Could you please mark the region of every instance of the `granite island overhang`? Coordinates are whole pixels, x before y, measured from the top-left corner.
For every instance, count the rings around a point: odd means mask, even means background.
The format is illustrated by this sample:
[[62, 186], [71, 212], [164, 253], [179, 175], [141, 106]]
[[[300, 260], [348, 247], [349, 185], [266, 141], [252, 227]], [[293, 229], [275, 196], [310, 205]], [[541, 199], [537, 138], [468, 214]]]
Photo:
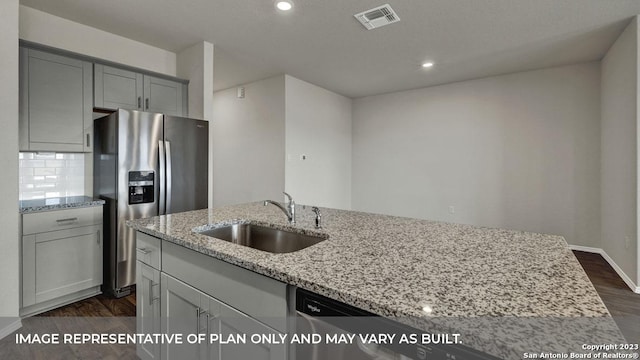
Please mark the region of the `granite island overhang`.
[[[326, 208], [322, 208], [323, 227], [320, 231], [313, 228], [315, 219], [310, 207], [297, 205], [298, 220], [293, 226], [276, 207], [264, 207], [262, 203], [249, 203], [128, 221], [128, 225], [134, 229], [266, 276], [424, 331], [455, 331], [464, 335], [466, 345], [502, 358], [522, 358], [525, 351], [540, 352], [540, 343], [552, 350], [554, 343], [581, 342], [588, 333], [600, 343], [625, 342], [608, 311], [579, 263], [562, 237], [527, 232], [440, 222]], [[328, 239], [297, 252], [277, 254], [261, 251], [203, 235], [198, 232], [219, 225], [245, 222], [305, 233], [323, 233]]]

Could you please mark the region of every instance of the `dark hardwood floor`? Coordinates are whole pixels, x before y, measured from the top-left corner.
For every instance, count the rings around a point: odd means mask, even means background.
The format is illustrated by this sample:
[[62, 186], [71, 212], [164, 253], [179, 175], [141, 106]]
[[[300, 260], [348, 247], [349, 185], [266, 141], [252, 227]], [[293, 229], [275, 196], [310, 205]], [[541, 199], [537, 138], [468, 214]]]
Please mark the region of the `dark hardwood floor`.
[[573, 251], [576, 257], [584, 269], [609, 311], [613, 317], [629, 343], [640, 343], [640, 294], [634, 293], [618, 275], [605, 259], [599, 254], [577, 251]]
[[59, 308], [37, 315], [41, 317], [104, 317], [136, 317], [136, 300], [135, 291], [129, 295], [119, 299], [109, 297], [103, 294]]
[[136, 312], [135, 292], [130, 295], [119, 299], [114, 299], [104, 295], [100, 295], [71, 304], [31, 317], [22, 320], [22, 328], [15, 333], [0, 340], [0, 359], [38, 359], [47, 360], [88, 359], [131, 360], [138, 359], [135, 345], [131, 344], [126, 345], [106, 344], [91, 345], [41, 344], [19, 344], [16, 338], [16, 334], [28, 335], [61, 334], [132, 334], [136, 332], [135, 316]]
[[[22, 334], [69, 333], [135, 333], [135, 292], [128, 296], [120, 299], [114, 299], [104, 295], [100, 295], [75, 303], [23, 320], [23, 327], [15, 333]], [[594, 286], [630, 344], [640, 342], [640, 294], [633, 293], [606, 261], [598, 254], [574, 251], [575, 255], [594, 285]], [[16, 344], [15, 334], [13, 334], [0, 341], [0, 359], [43, 359], [47, 360], [64, 359], [137, 359], [134, 345], [48, 345], [42, 344], [30, 345]]]

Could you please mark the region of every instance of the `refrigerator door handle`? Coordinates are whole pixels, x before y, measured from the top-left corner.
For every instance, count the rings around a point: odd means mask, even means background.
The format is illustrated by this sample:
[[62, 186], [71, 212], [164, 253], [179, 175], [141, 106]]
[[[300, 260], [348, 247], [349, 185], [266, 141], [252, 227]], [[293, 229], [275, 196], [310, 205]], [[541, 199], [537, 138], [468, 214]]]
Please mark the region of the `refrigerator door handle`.
[[171, 148], [171, 144], [169, 141], [165, 141], [166, 147], [166, 212], [167, 214], [171, 212], [171, 207], [172, 185], [172, 163]]
[[158, 141], [159, 153], [159, 175], [158, 179], [159, 185], [159, 205], [158, 214], [163, 215], [166, 213], [165, 208], [166, 191], [165, 186], [166, 186], [165, 182], [166, 166], [165, 150], [164, 141], [160, 140]]

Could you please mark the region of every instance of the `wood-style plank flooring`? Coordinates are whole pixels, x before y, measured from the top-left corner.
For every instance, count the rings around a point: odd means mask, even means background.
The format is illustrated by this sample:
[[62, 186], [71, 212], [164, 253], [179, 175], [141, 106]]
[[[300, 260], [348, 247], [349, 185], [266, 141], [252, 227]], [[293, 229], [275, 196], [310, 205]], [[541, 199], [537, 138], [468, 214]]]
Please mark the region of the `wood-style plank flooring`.
[[133, 291], [130, 295], [117, 299], [109, 297], [103, 294], [81, 301], [74, 303], [37, 315], [43, 317], [60, 317], [64, 316], [83, 317], [136, 317], [136, 297]]
[[135, 292], [130, 295], [119, 299], [114, 299], [102, 294], [74, 303], [22, 320], [23, 327], [0, 341], [0, 359], [26, 359], [47, 360], [88, 359], [131, 360], [137, 359], [135, 345], [119, 345], [109, 344], [85, 345], [17, 344], [16, 334], [93, 334], [132, 334], [136, 332], [135, 316], [136, 312]]
[[640, 343], [640, 294], [637, 294], [632, 291], [603, 257], [599, 254], [577, 251], [573, 251], [576, 257], [584, 269], [592, 283], [629, 343]]
[[[23, 327], [16, 333], [25, 334], [61, 333], [135, 333], [135, 292], [126, 297], [115, 299], [102, 295], [97, 296], [75, 303], [23, 320]], [[630, 344], [640, 342], [640, 294], [633, 293], [606, 261], [598, 254], [574, 251], [575, 255], [594, 285], [594, 286]], [[0, 341], [0, 359], [41, 359], [45, 360], [70, 359], [136, 359], [135, 346], [99, 345], [94, 346], [56, 345], [16, 345], [15, 340], [15, 333]]]

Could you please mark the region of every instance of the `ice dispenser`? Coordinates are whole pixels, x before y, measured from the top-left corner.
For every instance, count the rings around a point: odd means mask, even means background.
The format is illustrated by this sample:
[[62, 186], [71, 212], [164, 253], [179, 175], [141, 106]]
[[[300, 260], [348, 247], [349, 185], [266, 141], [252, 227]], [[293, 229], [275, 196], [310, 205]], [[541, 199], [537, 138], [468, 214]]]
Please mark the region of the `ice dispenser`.
[[129, 198], [129, 204], [135, 204], [150, 203], [154, 202], [154, 171], [130, 171], [128, 174]]

